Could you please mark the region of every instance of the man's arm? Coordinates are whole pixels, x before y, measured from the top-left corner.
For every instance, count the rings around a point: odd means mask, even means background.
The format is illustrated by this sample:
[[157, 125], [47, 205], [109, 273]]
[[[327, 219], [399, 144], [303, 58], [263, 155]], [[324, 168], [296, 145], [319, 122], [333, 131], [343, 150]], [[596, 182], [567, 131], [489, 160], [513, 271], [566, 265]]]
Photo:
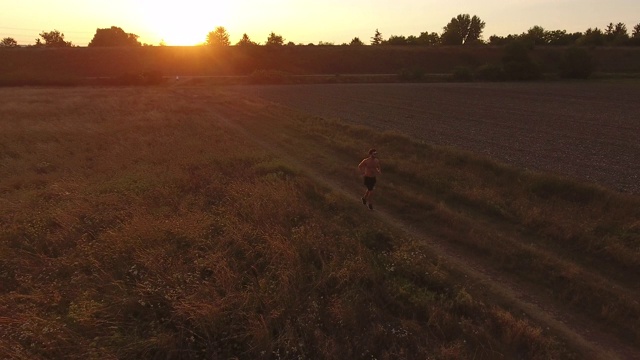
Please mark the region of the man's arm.
[[381, 173], [380, 161], [377, 158], [376, 160], [376, 169], [378, 173]]
[[363, 171], [363, 167], [367, 166], [366, 165], [366, 159], [362, 160], [358, 166], [358, 169], [361, 174], [363, 175], [366, 173]]

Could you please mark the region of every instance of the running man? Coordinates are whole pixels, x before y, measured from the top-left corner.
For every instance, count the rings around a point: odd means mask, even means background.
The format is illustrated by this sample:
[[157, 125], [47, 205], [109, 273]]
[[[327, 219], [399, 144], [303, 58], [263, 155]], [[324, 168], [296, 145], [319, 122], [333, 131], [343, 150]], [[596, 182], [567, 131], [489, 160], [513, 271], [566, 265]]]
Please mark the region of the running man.
[[379, 160], [377, 157], [377, 153], [376, 149], [369, 149], [369, 157], [362, 160], [358, 166], [358, 169], [364, 178], [364, 184], [367, 189], [362, 199], [363, 204], [368, 205], [369, 210], [373, 210], [372, 200], [373, 192], [375, 187], [376, 181], [376, 175], [381, 173]]

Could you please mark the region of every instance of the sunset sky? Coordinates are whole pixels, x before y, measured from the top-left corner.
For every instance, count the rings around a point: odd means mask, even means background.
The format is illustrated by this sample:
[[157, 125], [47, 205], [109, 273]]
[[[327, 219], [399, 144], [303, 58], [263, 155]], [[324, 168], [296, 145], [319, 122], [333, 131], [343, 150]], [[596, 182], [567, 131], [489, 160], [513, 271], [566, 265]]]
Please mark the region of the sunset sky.
[[536, 24], [548, 30], [584, 31], [593, 27], [604, 28], [609, 23], [625, 23], [629, 32], [640, 22], [640, 1], [636, 0], [436, 0], [327, 0], [323, 1], [293, 0], [198, 1], [194, 0], [167, 1], [147, 0], [128, 1], [124, 0], [62, 0], [58, 1], [30, 0], [0, 0], [3, 10], [0, 14], [0, 38], [12, 37], [21, 45], [33, 44], [41, 31], [60, 30], [73, 45], [86, 46], [93, 37], [97, 28], [121, 27], [125, 32], [139, 35], [141, 42], [157, 46], [162, 40], [168, 45], [192, 45], [204, 42], [207, 33], [219, 25], [226, 28], [234, 45], [245, 32], [253, 41], [264, 44], [271, 31], [297, 44], [328, 42], [337, 44], [348, 43], [356, 36], [368, 44], [377, 28], [386, 40], [390, 35], [417, 36], [426, 31], [440, 33], [451, 18], [459, 14], [477, 15], [486, 23], [483, 38], [495, 35], [521, 34]]

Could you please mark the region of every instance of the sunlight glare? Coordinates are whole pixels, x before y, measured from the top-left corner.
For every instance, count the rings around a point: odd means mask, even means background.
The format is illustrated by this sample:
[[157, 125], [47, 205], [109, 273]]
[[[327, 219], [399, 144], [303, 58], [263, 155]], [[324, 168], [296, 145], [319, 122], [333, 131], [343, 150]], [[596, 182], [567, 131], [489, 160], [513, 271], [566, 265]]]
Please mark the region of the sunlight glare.
[[141, 13], [147, 28], [170, 46], [184, 46], [201, 44], [205, 42], [207, 34], [219, 26], [227, 27], [228, 13], [227, 5], [220, 2], [203, 2], [196, 0], [184, 0], [177, 2], [159, 2], [147, 0], [142, 0], [139, 4]]

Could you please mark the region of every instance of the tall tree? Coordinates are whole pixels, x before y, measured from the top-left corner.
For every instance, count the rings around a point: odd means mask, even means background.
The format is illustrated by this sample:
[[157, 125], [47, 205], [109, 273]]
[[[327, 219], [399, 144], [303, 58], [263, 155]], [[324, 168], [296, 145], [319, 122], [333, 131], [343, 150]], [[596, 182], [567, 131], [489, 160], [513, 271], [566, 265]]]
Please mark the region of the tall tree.
[[252, 41], [246, 33], [244, 33], [242, 37], [238, 42], [236, 45], [239, 46], [243, 46], [256, 45], [256, 43]]
[[578, 45], [589, 46], [599, 46], [604, 44], [604, 34], [601, 29], [597, 28], [591, 28], [587, 29], [584, 33], [576, 42]]
[[378, 29], [377, 28], [374, 35], [371, 39], [371, 45], [379, 45], [383, 44], [384, 41], [383, 40], [382, 34], [380, 33]]
[[626, 43], [629, 39], [629, 35], [625, 24], [620, 22], [616, 24], [609, 23], [605, 31], [605, 39], [608, 43], [616, 45], [620, 45]]
[[444, 27], [442, 36], [441, 37], [442, 44], [447, 45], [452, 45], [471, 44], [480, 40], [484, 28], [486, 24], [480, 18], [474, 15], [472, 18], [469, 14], [460, 14], [455, 17]]
[[14, 38], [10, 37], [5, 37], [7, 38], [3, 38], [0, 42], [0, 47], [17, 47], [18, 45], [17, 41]]
[[523, 35], [523, 39], [530, 43], [532, 46], [539, 45], [544, 45], [548, 43], [547, 35], [548, 35], [547, 31], [542, 27], [537, 25], [530, 28], [527, 33]]
[[268, 37], [266, 43], [267, 46], [282, 46], [284, 43], [284, 38], [280, 35], [276, 34], [273, 32], [271, 32]]
[[634, 26], [632, 30], [631, 35], [628, 41], [628, 44], [631, 45], [636, 46], [640, 46], [640, 23]]
[[104, 28], [102, 29], [98, 28], [92, 40], [88, 45], [90, 47], [132, 47], [141, 46], [141, 44], [138, 40], [139, 36], [131, 33], [126, 33], [121, 27], [111, 26], [111, 28]]
[[[71, 47], [72, 43], [64, 40], [64, 34], [57, 30], [52, 30], [54, 31], [46, 32], [44, 31], [39, 34], [40, 38], [36, 39], [36, 46], [57, 47]], [[42, 43], [41, 39], [44, 41]]]
[[217, 26], [215, 30], [208, 33], [207, 35], [205, 44], [211, 46], [230, 46], [230, 37], [226, 29], [222, 26]]

